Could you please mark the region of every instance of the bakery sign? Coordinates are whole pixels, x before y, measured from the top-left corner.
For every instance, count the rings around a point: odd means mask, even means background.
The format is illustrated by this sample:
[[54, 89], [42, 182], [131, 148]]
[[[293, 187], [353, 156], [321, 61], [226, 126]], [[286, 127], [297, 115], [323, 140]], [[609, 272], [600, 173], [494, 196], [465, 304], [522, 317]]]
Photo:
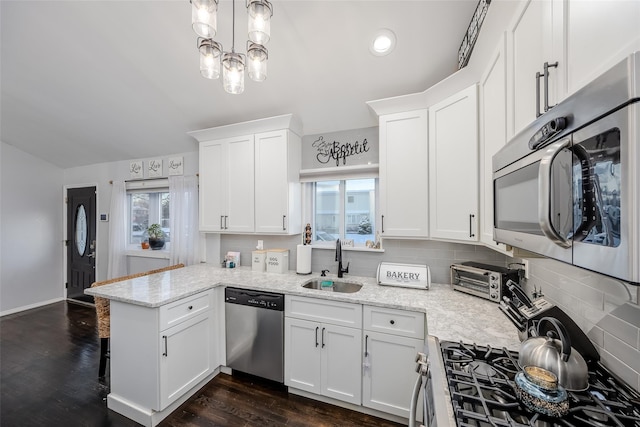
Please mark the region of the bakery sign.
[[378, 127], [368, 128], [346, 131], [309, 135], [303, 137], [302, 160], [302, 169], [310, 169], [364, 165], [378, 163]]

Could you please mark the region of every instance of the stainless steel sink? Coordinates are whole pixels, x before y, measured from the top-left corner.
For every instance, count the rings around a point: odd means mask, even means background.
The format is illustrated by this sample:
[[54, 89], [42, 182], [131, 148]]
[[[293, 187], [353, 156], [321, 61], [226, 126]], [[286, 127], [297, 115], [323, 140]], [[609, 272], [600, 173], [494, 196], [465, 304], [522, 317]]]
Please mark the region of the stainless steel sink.
[[[309, 289], [313, 289], [331, 292], [348, 293], [353, 293], [357, 292], [361, 289], [362, 285], [361, 284], [349, 282], [332, 280], [313, 279], [303, 284], [302, 287]], [[333, 285], [327, 285], [323, 286], [323, 281], [325, 284], [331, 282]]]

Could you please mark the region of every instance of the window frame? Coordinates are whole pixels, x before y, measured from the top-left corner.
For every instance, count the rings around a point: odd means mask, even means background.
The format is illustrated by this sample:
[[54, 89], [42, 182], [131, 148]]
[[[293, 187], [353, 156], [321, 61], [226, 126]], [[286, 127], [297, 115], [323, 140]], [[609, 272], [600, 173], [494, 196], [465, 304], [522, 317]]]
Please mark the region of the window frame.
[[[318, 182], [323, 182], [338, 181], [339, 205], [338, 216], [339, 220], [338, 229], [339, 238], [342, 242], [346, 240], [346, 223], [347, 215], [347, 181], [354, 181], [366, 179], [372, 179], [374, 182], [374, 207], [375, 211], [371, 223], [373, 226], [373, 241], [375, 241], [377, 235], [379, 235], [379, 224], [377, 212], [379, 212], [380, 196], [380, 190], [379, 179], [376, 175], [375, 177], [345, 177], [329, 179], [321, 179], [307, 182], [308, 186], [306, 191], [307, 195], [308, 206], [310, 211], [308, 215], [311, 219], [312, 232], [314, 236], [317, 231], [316, 216], [316, 186]], [[336, 240], [328, 241], [317, 241], [313, 236], [311, 246], [318, 248], [334, 249]], [[368, 248], [363, 244], [358, 245], [354, 241], [354, 246], [348, 248], [354, 250], [364, 250], [371, 251], [377, 249]]]
[[[162, 194], [167, 194], [170, 206], [170, 193], [168, 184], [168, 180], [157, 180], [160, 182], [154, 182], [154, 180], [140, 180], [142, 181], [126, 182], [126, 242], [128, 248], [140, 248], [140, 244], [142, 240], [138, 242], [133, 241], [133, 218], [132, 194], [150, 194], [149, 200], [148, 223], [142, 229], [142, 236], [150, 224], [156, 223], [160, 224], [163, 229], [168, 231], [167, 243], [170, 242], [170, 215], [166, 218], [162, 218]], [[168, 222], [166, 227], [162, 226], [163, 219]]]

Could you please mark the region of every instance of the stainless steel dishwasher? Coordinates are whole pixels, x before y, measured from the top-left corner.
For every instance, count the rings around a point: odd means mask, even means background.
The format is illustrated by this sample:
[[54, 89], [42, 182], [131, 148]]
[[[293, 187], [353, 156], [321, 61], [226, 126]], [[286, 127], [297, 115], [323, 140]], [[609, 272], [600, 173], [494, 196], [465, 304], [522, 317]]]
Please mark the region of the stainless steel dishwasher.
[[227, 366], [232, 369], [258, 376], [282, 383], [284, 378], [284, 295], [270, 292], [256, 291], [226, 287], [225, 293], [226, 345]]

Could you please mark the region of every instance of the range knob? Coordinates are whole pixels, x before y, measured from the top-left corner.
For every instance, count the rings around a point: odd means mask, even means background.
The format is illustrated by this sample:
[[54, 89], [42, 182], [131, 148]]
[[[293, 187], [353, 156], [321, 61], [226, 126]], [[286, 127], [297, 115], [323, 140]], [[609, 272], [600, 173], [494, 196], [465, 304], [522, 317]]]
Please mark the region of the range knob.
[[491, 283], [490, 286], [490, 288], [495, 289], [497, 288], [497, 284], [495, 283]]

